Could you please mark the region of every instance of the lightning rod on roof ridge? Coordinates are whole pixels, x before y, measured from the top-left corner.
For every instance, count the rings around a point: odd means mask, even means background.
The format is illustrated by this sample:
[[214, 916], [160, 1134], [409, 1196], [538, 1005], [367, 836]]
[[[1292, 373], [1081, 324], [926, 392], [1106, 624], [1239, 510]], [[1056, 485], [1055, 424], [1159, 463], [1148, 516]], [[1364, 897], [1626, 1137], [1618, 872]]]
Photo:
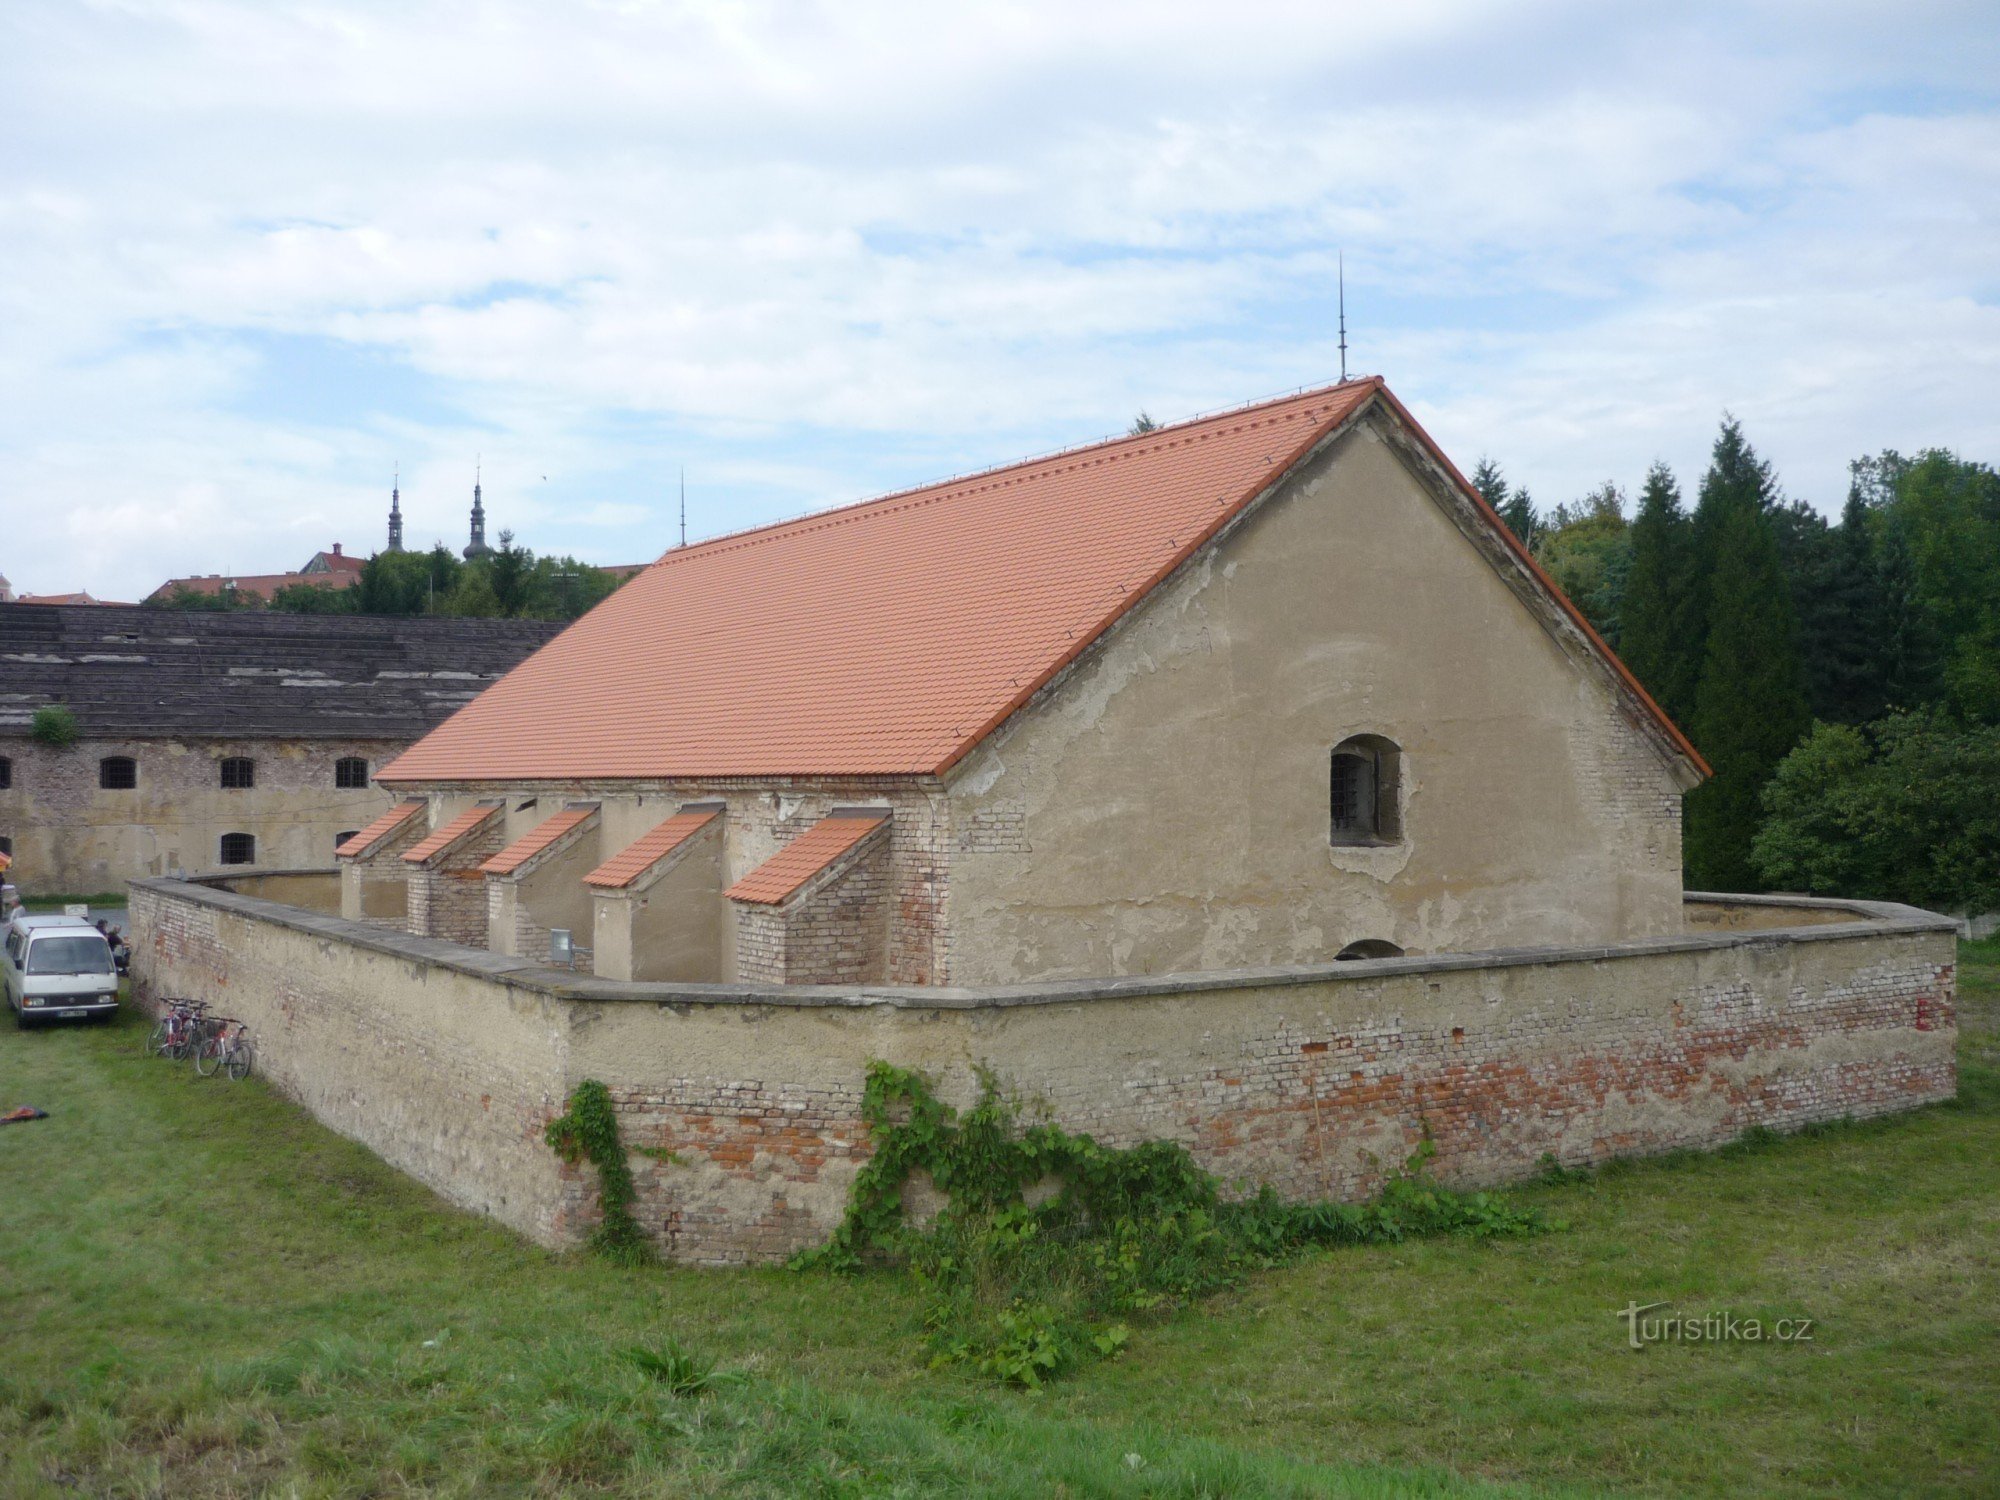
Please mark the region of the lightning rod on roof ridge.
[[1344, 250], [1339, 252], [1338, 267], [1338, 305], [1340, 382], [1345, 383], [1348, 377], [1347, 370], [1347, 342], [1344, 311]]

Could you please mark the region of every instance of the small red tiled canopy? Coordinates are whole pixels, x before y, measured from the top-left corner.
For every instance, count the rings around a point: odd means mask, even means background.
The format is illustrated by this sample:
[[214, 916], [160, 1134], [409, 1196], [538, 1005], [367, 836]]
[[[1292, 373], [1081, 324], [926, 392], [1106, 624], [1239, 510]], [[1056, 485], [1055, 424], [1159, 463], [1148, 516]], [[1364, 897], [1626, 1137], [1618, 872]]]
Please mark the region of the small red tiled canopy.
[[727, 898], [738, 902], [779, 905], [889, 820], [886, 813], [837, 813], [816, 824], [727, 890]]
[[573, 804], [561, 812], [545, 820], [525, 835], [482, 864], [481, 873], [497, 875], [510, 875], [535, 856], [584, 823], [597, 811], [597, 803]]
[[397, 805], [345, 841], [336, 851], [336, 858], [360, 858], [407, 823], [411, 818], [424, 811], [427, 804], [419, 800], [411, 800]]
[[587, 874], [583, 883], [594, 888], [618, 889], [630, 886], [647, 870], [721, 815], [718, 808], [695, 808], [678, 812], [655, 827], [631, 845]]
[[402, 856], [404, 861], [415, 864], [424, 863], [463, 839], [488, 819], [499, 814], [505, 804], [489, 801], [470, 808], [420, 841]]

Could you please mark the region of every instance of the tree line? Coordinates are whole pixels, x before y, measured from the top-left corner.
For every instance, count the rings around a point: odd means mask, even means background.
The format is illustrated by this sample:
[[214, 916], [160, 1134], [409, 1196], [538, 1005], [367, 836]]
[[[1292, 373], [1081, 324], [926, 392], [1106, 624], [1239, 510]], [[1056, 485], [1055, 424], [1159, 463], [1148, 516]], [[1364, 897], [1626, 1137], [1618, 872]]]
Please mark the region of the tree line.
[[211, 596], [182, 586], [164, 598], [147, 601], [153, 607], [206, 611], [263, 608], [292, 613], [575, 619], [609, 595], [622, 580], [570, 556], [538, 557], [531, 549], [515, 546], [511, 532], [502, 531], [497, 549], [477, 559], [463, 560], [440, 542], [427, 552], [387, 551], [371, 555], [355, 583], [342, 589], [308, 582], [277, 588], [268, 599], [248, 590], [232, 589]]
[[1691, 509], [1669, 467], [1653, 465], [1633, 506], [1614, 482], [1544, 514], [1487, 459], [1471, 482], [1704, 754], [1715, 775], [1686, 798], [1684, 860], [1689, 888], [1848, 894], [1974, 912], [2000, 907], [2000, 473], [1939, 448], [1908, 456], [1890, 450], [1852, 462], [1846, 503], [1836, 524], [1804, 501], [1789, 500], [1734, 418], [1724, 417]]

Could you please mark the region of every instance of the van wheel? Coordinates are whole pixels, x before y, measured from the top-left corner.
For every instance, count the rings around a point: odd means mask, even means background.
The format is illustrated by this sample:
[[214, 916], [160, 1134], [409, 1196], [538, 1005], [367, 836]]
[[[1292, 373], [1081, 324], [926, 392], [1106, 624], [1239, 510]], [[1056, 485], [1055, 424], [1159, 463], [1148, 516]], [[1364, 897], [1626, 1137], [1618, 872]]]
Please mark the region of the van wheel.
[[22, 1011], [16, 1010], [15, 1019], [17, 1029], [25, 1031], [33, 1028], [33, 1021]]

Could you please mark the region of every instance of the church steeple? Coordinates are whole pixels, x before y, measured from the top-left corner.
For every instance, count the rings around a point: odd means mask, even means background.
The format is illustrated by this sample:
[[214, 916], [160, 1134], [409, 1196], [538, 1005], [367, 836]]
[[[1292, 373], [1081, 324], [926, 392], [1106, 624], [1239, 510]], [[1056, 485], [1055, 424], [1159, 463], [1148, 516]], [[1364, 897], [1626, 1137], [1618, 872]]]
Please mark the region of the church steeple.
[[470, 540], [462, 555], [469, 561], [490, 555], [492, 550], [487, 544], [485, 536], [485, 517], [480, 479], [480, 466], [476, 464], [474, 495], [471, 514]]
[[403, 519], [400, 511], [399, 466], [392, 484], [392, 501], [388, 525], [388, 551], [399, 552], [403, 550]]

